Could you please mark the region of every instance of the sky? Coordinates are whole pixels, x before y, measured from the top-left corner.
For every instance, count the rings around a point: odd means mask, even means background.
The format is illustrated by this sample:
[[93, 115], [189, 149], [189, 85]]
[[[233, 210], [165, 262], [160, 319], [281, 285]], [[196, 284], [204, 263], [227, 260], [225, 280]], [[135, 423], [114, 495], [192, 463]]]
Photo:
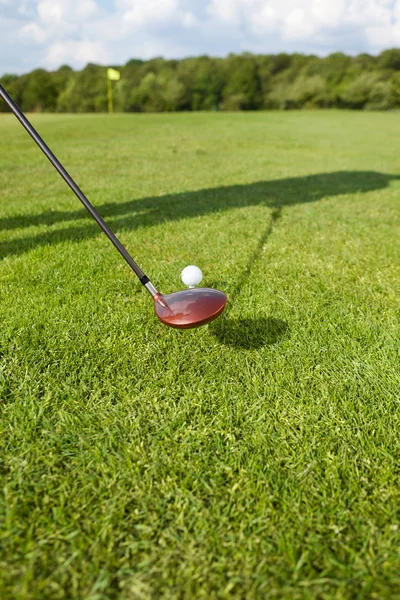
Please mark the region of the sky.
[[131, 58], [147, 59], [153, 57], [178, 58], [201, 55], [224, 56], [245, 51], [259, 53], [298, 52], [323, 56], [338, 51], [354, 54], [365, 52], [376, 54], [386, 48], [400, 46], [400, 0], [0, 0], [0, 73], [25, 73], [39, 67], [53, 70], [66, 63], [77, 70], [90, 62], [106, 65], [121, 65]]

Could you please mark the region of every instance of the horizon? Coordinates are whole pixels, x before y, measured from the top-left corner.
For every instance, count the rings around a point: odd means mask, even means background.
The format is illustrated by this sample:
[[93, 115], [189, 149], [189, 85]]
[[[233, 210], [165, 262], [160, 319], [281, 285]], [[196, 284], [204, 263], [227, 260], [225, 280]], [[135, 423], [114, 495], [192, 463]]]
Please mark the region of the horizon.
[[74, 68], [71, 64], [64, 63], [50, 69], [40, 65], [36, 66], [30, 70], [21, 73], [11, 72], [0, 72], [0, 77], [11, 76], [16, 76], [20, 77], [37, 70], [43, 70], [53, 74], [63, 68], [69, 68], [76, 72], [84, 70], [88, 65], [92, 64], [96, 66], [106, 68], [111, 67], [119, 69], [123, 69], [132, 61], [139, 61], [143, 63], [151, 62], [152, 60], [177, 61], [182, 61], [204, 57], [212, 59], [226, 59], [230, 56], [242, 56], [247, 54], [253, 56], [277, 56], [281, 54], [291, 56], [297, 55], [309, 58], [314, 57], [322, 60], [334, 55], [342, 55], [354, 58], [361, 56], [368, 56], [373, 58], [377, 58], [384, 52], [392, 50], [400, 50], [400, 47], [387, 47], [376, 53], [363, 52], [352, 54], [347, 52], [335, 51], [323, 56], [311, 53], [301, 52], [285, 52], [285, 51], [273, 53], [253, 53], [245, 50], [240, 53], [230, 52], [222, 56], [207, 54], [190, 55], [177, 58], [177, 57], [168, 58], [164, 56], [154, 56], [147, 59], [143, 59], [138, 57], [134, 57], [128, 58], [122, 65], [121, 63], [103, 64], [99, 62], [90, 61], [79, 68]]

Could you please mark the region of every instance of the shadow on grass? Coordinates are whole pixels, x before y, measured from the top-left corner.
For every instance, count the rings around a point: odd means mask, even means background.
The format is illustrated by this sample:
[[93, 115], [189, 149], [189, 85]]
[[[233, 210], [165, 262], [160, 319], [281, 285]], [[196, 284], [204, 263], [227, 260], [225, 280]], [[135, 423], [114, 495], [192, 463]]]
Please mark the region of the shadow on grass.
[[[273, 209], [267, 228], [261, 236], [256, 248], [243, 271], [233, 292], [230, 296], [228, 310], [224, 317], [210, 326], [211, 333], [223, 344], [244, 348], [256, 348], [277, 343], [290, 330], [286, 322], [270, 316], [240, 319], [230, 317], [229, 310], [249, 276], [252, 269], [281, 215], [282, 209], [287, 206], [318, 201], [324, 198], [346, 194], [365, 193], [386, 188], [392, 180], [399, 180], [400, 176], [369, 171], [341, 171], [302, 177], [286, 178], [281, 180], [261, 181], [245, 185], [236, 185], [134, 200], [120, 203], [108, 203], [95, 207], [113, 230], [133, 230], [139, 227], [151, 227], [167, 222], [205, 215], [248, 206], [264, 205]], [[10, 255], [18, 255], [40, 246], [53, 245], [66, 241], [77, 242], [95, 237], [100, 234], [98, 227], [90, 218], [84, 208], [71, 211], [52, 210], [36, 215], [18, 215], [0, 219], [0, 230], [27, 229], [34, 226], [49, 226], [61, 223], [69, 223], [66, 227], [0, 243], [0, 259]]]
[[[263, 205], [279, 211], [286, 206], [317, 201], [325, 197], [373, 191], [386, 188], [392, 180], [399, 179], [399, 176], [369, 171], [343, 171], [309, 176], [257, 182], [245, 185], [237, 185], [135, 200], [119, 203], [106, 203], [96, 207], [113, 230], [133, 230], [139, 227], [149, 227], [172, 221], [204, 215], [247, 206]], [[67, 227], [0, 243], [0, 259], [10, 255], [18, 255], [39, 246], [52, 245], [68, 240], [78, 242], [99, 235], [98, 225], [91, 221], [85, 209], [81, 208], [73, 211], [60, 211], [54, 210], [35, 215], [18, 215], [0, 219], [0, 230], [24, 229], [34, 226], [49, 226], [62, 223], [70, 223]]]
[[271, 222], [261, 237], [245, 268], [244, 268], [236, 286], [229, 298], [229, 302], [222, 318], [213, 322], [210, 326], [210, 331], [222, 344], [238, 348], [255, 349], [260, 347], [277, 343], [283, 336], [289, 332], [288, 324], [283, 320], [271, 317], [245, 318], [230, 318], [230, 310], [250, 275], [253, 267], [259, 258], [265, 245], [282, 213], [282, 208], [275, 208], [271, 215]]
[[236, 348], [255, 349], [268, 345], [272, 345], [276, 343], [290, 331], [288, 325], [285, 321], [271, 317], [247, 318], [231, 318], [228, 316], [214, 322], [210, 327], [210, 331], [219, 341], [225, 345], [232, 346]]
[[[240, 319], [230, 317], [229, 310], [240, 292], [282, 212], [283, 208], [287, 206], [318, 201], [327, 197], [370, 192], [386, 188], [392, 180], [399, 180], [400, 176], [369, 171], [340, 171], [303, 177], [286, 178], [281, 180], [261, 181], [245, 185], [236, 185], [134, 200], [120, 203], [106, 203], [96, 207], [112, 229], [129, 231], [141, 227], [151, 227], [167, 222], [205, 215], [248, 206], [264, 205], [272, 209], [272, 218], [268, 218], [268, 226], [260, 238], [256, 248], [243, 271], [235, 288], [229, 299], [228, 313], [210, 326], [210, 331], [221, 343], [242, 348], [256, 348], [277, 343], [290, 330], [286, 322], [270, 316]], [[0, 243], [0, 259], [10, 255], [18, 255], [40, 246], [53, 245], [67, 241], [77, 242], [95, 237], [100, 234], [98, 227], [90, 218], [83, 207], [72, 211], [61, 211], [53, 210], [34, 215], [18, 215], [0, 219], [0, 230], [27, 229], [36, 226], [49, 226], [62, 223], [69, 223], [65, 228], [47, 231]]]

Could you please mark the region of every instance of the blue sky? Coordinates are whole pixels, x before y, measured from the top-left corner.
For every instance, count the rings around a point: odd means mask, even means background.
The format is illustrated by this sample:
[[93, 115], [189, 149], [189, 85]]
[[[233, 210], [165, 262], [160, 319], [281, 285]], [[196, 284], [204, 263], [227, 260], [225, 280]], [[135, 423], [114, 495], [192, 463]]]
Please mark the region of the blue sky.
[[361, 52], [377, 53], [388, 47], [400, 46], [400, 0], [0, 0], [0, 73], [23, 73], [38, 67], [56, 69], [62, 64], [68, 64], [75, 68], [80, 68], [89, 62], [104, 64], [123, 64], [132, 57], [147, 59], [156, 56], [172, 58], [203, 54], [224, 56], [231, 52], [275, 53], [280, 51], [312, 53], [323, 55], [336, 51], [342, 51], [353, 54]]

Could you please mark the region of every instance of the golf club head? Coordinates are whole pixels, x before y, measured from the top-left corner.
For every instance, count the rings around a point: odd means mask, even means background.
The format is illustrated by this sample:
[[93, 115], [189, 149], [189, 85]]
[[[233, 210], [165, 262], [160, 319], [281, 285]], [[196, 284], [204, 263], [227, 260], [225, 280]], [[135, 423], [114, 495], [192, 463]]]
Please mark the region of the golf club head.
[[153, 296], [155, 312], [160, 321], [171, 327], [181, 329], [187, 329], [201, 326], [210, 322], [219, 316], [223, 311], [225, 307], [227, 299], [226, 295], [222, 292], [218, 290], [206, 288], [198, 288], [184, 290], [167, 295], [163, 295], [159, 293]]

